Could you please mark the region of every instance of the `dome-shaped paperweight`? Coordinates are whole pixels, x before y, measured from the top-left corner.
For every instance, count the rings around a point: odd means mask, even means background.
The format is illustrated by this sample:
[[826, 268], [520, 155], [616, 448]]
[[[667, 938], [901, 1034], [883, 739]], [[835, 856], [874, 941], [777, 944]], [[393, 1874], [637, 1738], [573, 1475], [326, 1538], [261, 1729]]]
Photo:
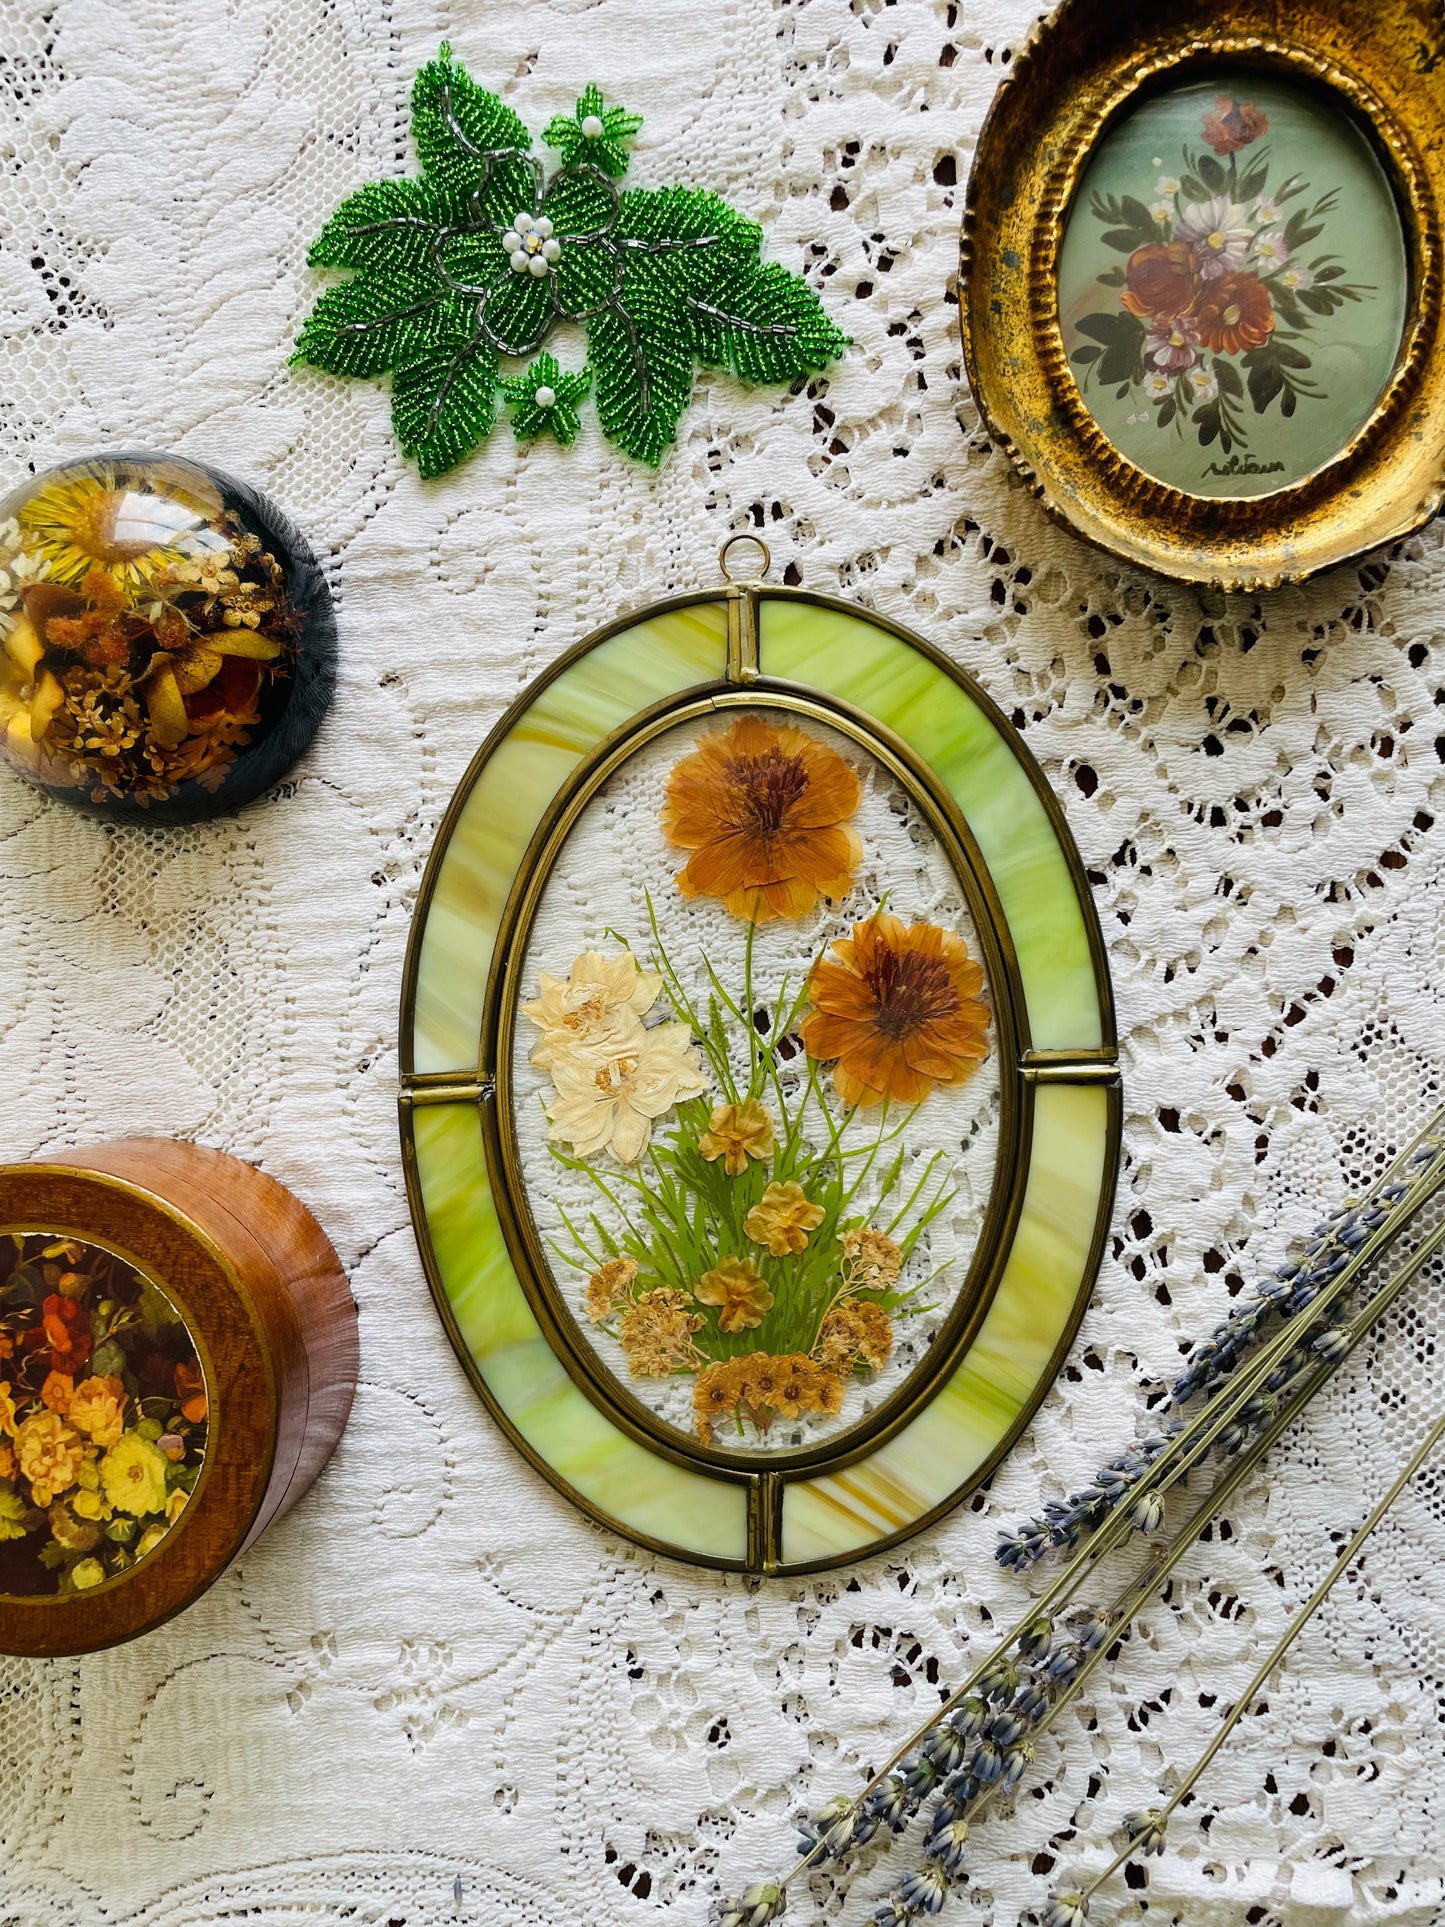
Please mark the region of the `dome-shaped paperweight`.
[[114, 820], [180, 823], [237, 809], [272, 787], [311, 743], [334, 689], [336, 641], [329, 591], [308, 545], [283, 514], [250, 488], [193, 459], [122, 452], [65, 464], [34, 478], [0, 501], [0, 752], [14, 769], [73, 805]]

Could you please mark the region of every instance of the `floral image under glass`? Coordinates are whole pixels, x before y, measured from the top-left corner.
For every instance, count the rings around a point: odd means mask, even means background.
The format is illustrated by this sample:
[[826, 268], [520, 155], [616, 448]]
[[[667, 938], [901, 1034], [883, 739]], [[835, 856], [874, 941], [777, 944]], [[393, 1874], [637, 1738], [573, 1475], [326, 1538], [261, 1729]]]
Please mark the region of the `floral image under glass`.
[[0, 1596], [75, 1595], [126, 1573], [155, 1551], [183, 1513], [203, 1468], [209, 1420], [205, 1375], [192, 1337], [180, 1312], [161, 1288], [117, 1256], [83, 1240], [48, 1233], [0, 1232]]
[[761, 706], [677, 725], [638, 750], [591, 800], [563, 845], [544, 887], [524, 959], [513, 1051], [512, 1096], [521, 1178], [558, 1295], [602, 1366], [667, 1425], [703, 1444], [756, 1453], [810, 1445], [855, 1426], [910, 1378], [960, 1298], [995, 1170], [1000, 1093], [990, 991], [962, 881], [916, 800], [872, 753], [814, 717]]
[[1090, 411], [1121, 453], [1154, 476], [1197, 495], [1252, 496], [1296, 482], [1340, 452], [1371, 414], [1390, 379], [1402, 339], [1409, 280], [1401, 222], [1388, 181], [1365, 136], [1340, 107], [1259, 72], [1223, 70], [1215, 78], [1164, 92], [1134, 111], [1102, 140], [1071, 208], [1060, 259], [1059, 306], [1069, 363]]
[[118, 456], [77, 463], [44, 474], [0, 503], [0, 750], [19, 772], [93, 811], [174, 821], [235, 807], [274, 783], [310, 740], [331, 691], [334, 643], [326, 588], [306, 547], [279, 515], [248, 490], [194, 463], [168, 458]]

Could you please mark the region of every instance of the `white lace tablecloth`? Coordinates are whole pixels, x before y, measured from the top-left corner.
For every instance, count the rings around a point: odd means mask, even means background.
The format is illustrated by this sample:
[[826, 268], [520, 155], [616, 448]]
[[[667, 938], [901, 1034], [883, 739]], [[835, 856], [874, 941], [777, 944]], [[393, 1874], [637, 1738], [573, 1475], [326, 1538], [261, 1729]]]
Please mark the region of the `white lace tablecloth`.
[[[326, 557], [343, 635], [340, 697], [315, 749], [281, 795], [233, 819], [167, 836], [106, 828], [0, 779], [0, 1151], [18, 1159], [129, 1131], [189, 1135], [259, 1161], [316, 1209], [344, 1255], [362, 1311], [363, 1381], [348, 1436], [313, 1494], [193, 1611], [130, 1649], [69, 1664], [0, 1663], [0, 1921], [7, 1927], [284, 1927], [702, 1923], [712, 1895], [788, 1863], [794, 1811], [848, 1787], [906, 1731], [1023, 1591], [991, 1563], [995, 1527], [1068, 1488], [1127, 1437], [1143, 1389], [1173, 1368], [1181, 1345], [1437, 1102], [1442, 1028], [1440, 641], [1445, 561], [1435, 528], [1390, 556], [1263, 599], [1202, 597], [1115, 566], [1049, 524], [986, 443], [963, 385], [952, 296], [962, 180], [985, 107], [1031, 19], [1030, 0], [386, 0], [0, 0], [4, 196], [0, 196], [0, 481], [109, 442], [203, 455], [274, 494]], [[1119, 998], [1128, 1112], [1116, 1228], [1093, 1305], [1064, 1376], [990, 1493], [896, 1556], [803, 1583], [755, 1584], [662, 1562], [588, 1525], [518, 1459], [473, 1397], [432, 1313], [405, 1211], [395, 1123], [395, 1016], [410, 907], [441, 810], [486, 728], [555, 653], [628, 606], [713, 580], [720, 540], [760, 525], [790, 577], [902, 618], [953, 652], [1014, 716], [1059, 791], [1095, 881]], [[607, 451], [590, 420], [576, 449], [517, 448], [505, 428], [458, 474], [424, 486], [396, 451], [385, 388], [286, 368], [290, 341], [317, 288], [305, 244], [347, 190], [406, 168], [409, 78], [444, 38], [539, 131], [591, 79], [646, 116], [634, 177], [714, 186], [765, 224], [769, 253], [812, 276], [857, 344], [841, 368], [797, 398], [707, 378], [659, 475]], [[1207, 1923], [1427, 1922], [1444, 1916], [1445, 1494], [1426, 1478], [1290, 1660], [1149, 1869], [1150, 1918]], [[949, 1918], [1014, 1923], [1066, 1872], [1100, 1866], [1119, 1816], [1183, 1763], [1434, 1410], [1436, 1316], [1412, 1310], [1258, 1482], [1042, 1762], [1044, 1791], [977, 1832], [974, 1887]], [[918, 1850], [911, 1842], [792, 1914], [854, 1927]], [[1118, 1885], [1101, 1917], [1133, 1918], [1139, 1896]]]

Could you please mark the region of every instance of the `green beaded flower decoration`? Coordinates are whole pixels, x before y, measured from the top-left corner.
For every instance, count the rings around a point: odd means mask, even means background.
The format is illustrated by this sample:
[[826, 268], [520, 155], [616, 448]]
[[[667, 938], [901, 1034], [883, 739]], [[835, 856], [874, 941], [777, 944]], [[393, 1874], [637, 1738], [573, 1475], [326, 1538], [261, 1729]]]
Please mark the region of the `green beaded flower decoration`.
[[[629, 141], [642, 122], [589, 85], [571, 117], [555, 117], [542, 136], [563, 161], [548, 181], [524, 125], [503, 101], [478, 86], [445, 46], [420, 72], [412, 92], [412, 129], [422, 175], [367, 184], [343, 203], [309, 251], [313, 267], [356, 270], [353, 278], [323, 294], [301, 331], [294, 358], [341, 375], [372, 378], [391, 371], [393, 424], [403, 450], [430, 477], [452, 468], [492, 430], [499, 391], [523, 440], [548, 430], [567, 443], [578, 433], [577, 404], [591, 387], [603, 433], [627, 452], [656, 467], [674, 438], [699, 362], [757, 382], [790, 382], [836, 358], [848, 344], [803, 279], [759, 258], [762, 230], [713, 193], [687, 188], [619, 188]], [[586, 327], [588, 366], [573, 376], [545, 355], [521, 375], [502, 379], [500, 361], [534, 357], [561, 322]]]

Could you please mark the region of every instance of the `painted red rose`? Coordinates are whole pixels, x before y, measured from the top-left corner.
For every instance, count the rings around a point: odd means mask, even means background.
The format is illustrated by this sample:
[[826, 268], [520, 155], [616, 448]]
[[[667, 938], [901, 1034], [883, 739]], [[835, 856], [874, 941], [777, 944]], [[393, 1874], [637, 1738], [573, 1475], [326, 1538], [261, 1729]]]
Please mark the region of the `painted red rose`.
[[1200, 282], [1192, 251], [1184, 242], [1152, 243], [1135, 250], [1127, 264], [1127, 285], [1120, 297], [1125, 308], [1140, 318], [1170, 321], [1190, 307]]
[[1252, 104], [1237, 101], [1232, 97], [1220, 96], [1214, 113], [1204, 116], [1203, 131], [1206, 142], [1219, 155], [1232, 155], [1258, 139], [1268, 130], [1269, 118]]
[[1269, 290], [1255, 272], [1236, 272], [1206, 285], [1191, 313], [1203, 345], [1213, 353], [1236, 354], [1262, 345], [1274, 329], [1275, 321]]
[[42, 1326], [49, 1349], [50, 1370], [77, 1376], [89, 1361], [93, 1349], [88, 1314], [76, 1300], [56, 1294], [45, 1297], [42, 1309]]

